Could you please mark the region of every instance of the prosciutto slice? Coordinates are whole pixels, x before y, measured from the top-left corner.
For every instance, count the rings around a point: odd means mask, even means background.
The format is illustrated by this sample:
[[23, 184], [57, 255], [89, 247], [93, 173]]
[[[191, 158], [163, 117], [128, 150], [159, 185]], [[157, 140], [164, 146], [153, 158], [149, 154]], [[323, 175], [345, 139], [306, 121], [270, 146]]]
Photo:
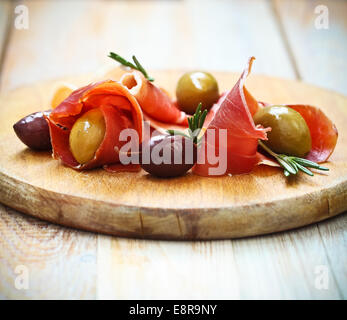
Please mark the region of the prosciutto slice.
[[124, 74], [120, 79], [120, 83], [129, 89], [130, 93], [136, 98], [140, 105], [145, 116], [146, 117], [154, 120], [158, 123], [164, 123], [160, 126], [165, 128], [165, 124], [177, 125], [181, 126], [188, 127], [187, 115], [178, 108], [176, 104], [163, 89], [156, 86], [145, 78], [141, 72], [135, 70], [135, 71]]
[[298, 105], [286, 105], [289, 107], [300, 113], [306, 122], [310, 131], [312, 144], [311, 150], [305, 158], [312, 161], [320, 163], [327, 161], [330, 156], [333, 152], [337, 143], [338, 133], [336, 126], [333, 123], [320, 109], [310, 105]]
[[[88, 85], [75, 91], [56, 108], [51, 113], [46, 119], [48, 121], [54, 157], [60, 159], [65, 164], [76, 169], [88, 169], [113, 164], [119, 164], [113, 167], [119, 169], [113, 171], [124, 171], [125, 167], [122, 167], [119, 163], [119, 150], [124, 143], [119, 140], [119, 135], [122, 129], [131, 128], [137, 131], [140, 143], [142, 141], [143, 117], [140, 106], [135, 98], [126, 87], [115, 81], [109, 80]], [[104, 116], [105, 122], [105, 134], [104, 138], [92, 159], [84, 164], [80, 164], [76, 161], [71, 152], [69, 146], [69, 137], [71, 129], [76, 120], [86, 112], [94, 108], [99, 108]], [[129, 169], [134, 172], [134, 165]]]
[[[257, 155], [258, 139], [267, 140], [266, 132], [272, 129], [269, 128], [265, 129], [261, 127], [255, 126], [252, 116], [255, 114], [259, 107], [258, 103], [246, 89], [244, 86], [246, 79], [251, 70], [252, 64], [255, 58], [251, 57], [248, 62], [246, 67], [238, 81], [231, 91], [222, 96], [221, 100], [214, 116], [207, 128], [205, 136], [214, 130], [215, 136], [211, 143], [208, 139], [208, 135], [203, 141], [199, 150], [199, 154], [198, 159], [204, 159], [203, 163], [197, 163], [193, 170], [197, 175], [207, 176], [211, 175], [212, 169], [217, 167], [219, 163], [212, 163], [208, 160], [213, 155], [218, 155], [220, 150], [224, 149], [226, 155], [226, 159], [220, 159], [220, 161], [226, 161], [226, 171], [213, 175], [236, 174], [249, 173], [259, 161], [259, 156]], [[219, 134], [220, 129], [226, 130], [226, 139], [220, 139]]]
[[[334, 123], [327, 117], [323, 111], [316, 107], [311, 105], [297, 104], [282, 104], [282, 105], [293, 109], [301, 114], [305, 121], [308, 126], [310, 132], [312, 145], [310, 151], [305, 158], [312, 161], [319, 163], [327, 161], [333, 152], [335, 148], [337, 142], [338, 136], [338, 131]], [[271, 104], [264, 102], [259, 101], [258, 103], [260, 108], [262, 107], [271, 106]]]

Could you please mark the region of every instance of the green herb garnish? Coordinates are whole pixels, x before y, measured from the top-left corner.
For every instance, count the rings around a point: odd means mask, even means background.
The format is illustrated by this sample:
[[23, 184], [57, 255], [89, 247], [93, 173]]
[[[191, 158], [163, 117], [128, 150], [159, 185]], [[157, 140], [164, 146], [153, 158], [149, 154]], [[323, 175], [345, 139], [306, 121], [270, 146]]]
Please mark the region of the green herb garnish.
[[146, 79], [150, 81], [154, 81], [154, 78], [150, 77], [143, 67], [139, 62], [137, 58], [136, 58], [134, 54], [132, 57], [134, 63], [128, 61], [119, 55], [113, 52], [110, 52], [108, 57], [109, 57], [115, 60], [123, 65], [139, 71], [144, 75]]
[[263, 142], [259, 141], [259, 145], [272, 156], [274, 157], [284, 170], [284, 176], [296, 175], [300, 171], [301, 171], [311, 176], [315, 175], [307, 168], [311, 168], [324, 171], [329, 171], [329, 169], [318, 164], [312, 161], [306, 159], [282, 154], [278, 154], [274, 152], [266, 146]]
[[198, 137], [200, 133], [204, 123], [207, 114], [207, 110], [201, 111], [202, 105], [200, 102], [193, 116], [189, 118], [188, 119], [189, 126], [188, 130], [188, 134], [178, 130], [167, 130], [167, 132], [171, 135], [179, 135], [192, 139], [196, 145], [199, 141]]

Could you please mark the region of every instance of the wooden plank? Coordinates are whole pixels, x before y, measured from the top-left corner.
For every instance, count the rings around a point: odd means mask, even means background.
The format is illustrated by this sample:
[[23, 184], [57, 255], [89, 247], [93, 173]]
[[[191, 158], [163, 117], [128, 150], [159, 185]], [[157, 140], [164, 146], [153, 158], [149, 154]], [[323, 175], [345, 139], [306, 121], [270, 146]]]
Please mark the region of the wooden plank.
[[[96, 295], [95, 286], [96, 280], [96, 235], [79, 231], [56, 226], [46, 222], [31, 218], [0, 205], [0, 299], [93, 299]], [[28, 287], [20, 288], [20, 278], [26, 276], [20, 266], [24, 266], [28, 273]]]
[[8, 31], [10, 22], [11, 12], [11, 4], [10, 0], [4, 0], [0, 2], [0, 48], [3, 48], [6, 36], [7, 36]]
[[[272, 15], [271, 7], [267, 1], [220, 1], [216, 2], [196, 0], [182, 1], [114, 1], [104, 2], [74, 0], [70, 1], [23, 1], [28, 6], [30, 15], [30, 30], [15, 30], [13, 34], [13, 44], [8, 47], [8, 58], [4, 66], [7, 76], [2, 78], [2, 84], [5, 91], [16, 86], [54, 77], [58, 77], [96, 71], [102, 66], [111, 66], [115, 63], [106, 56], [112, 50], [129, 57], [133, 54], [137, 55], [148, 69], [173, 69], [178, 68], [220, 70], [226, 71], [239, 70], [249, 56], [254, 55], [258, 58], [255, 72], [290, 78], [295, 77]], [[267, 45], [259, 34], [267, 34], [267, 39], [271, 40], [271, 48], [276, 54], [271, 56]], [[18, 52], [25, 52], [25, 56], [18, 60]]]
[[89, 19], [91, 14], [96, 10], [98, 4], [94, 1], [51, 1], [40, 0], [36, 1], [22, 1], [21, 3], [28, 7], [29, 17], [29, 29], [20, 30], [14, 29], [12, 35], [7, 51], [7, 57], [3, 67], [3, 74], [1, 78], [2, 88], [4, 90], [21, 85], [25, 83], [31, 83], [40, 78], [46, 79], [69, 74], [82, 73], [96, 69], [99, 65], [99, 60], [96, 58], [95, 49], [101, 45], [98, 40], [99, 34], [97, 28], [98, 23], [102, 24], [102, 20], [91, 24]]
[[[191, 34], [184, 32], [194, 44], [193, 59], [193, 65], [188, 65], [188, 68], [204, 68], [209, 70], [232, 71], [239, 70], [240, 66], [244, 64], [245, 57], [254, 55], [257, 59], [257, 65], [254, 69], [254, 72], [274, 76], [290, 78], [295, 78], [295, 74], [289, 62], [288, 55], [285, 48], [272, 13], [271, 4], [267, 1], [231, 1], [227, 0], [215, 1], [207, 1], [194, 0], [190, 1], [186, 1], [186, 18], [191, 30]], [[269, 48], [272, 49], [269, 55]], [[277, 54], [270, 54], [274, 52]]]
[[8, 31], [9, 31], [11, 14], [12, 14], [11, 9], [11, 1], [9, 0], [4, 0], [0, 2], [0, 48], [3, 49], [3, 48]]
[[[347, 43], [345, 40], [347, 36], [347, 2], [336, 0], [315, 0], [311, 1], [297, 0], [275, 0], [274, 5], [275, 11], [279, 16], [289, 43], [290, 49], [294, 57], [302, 80], [324, 87], [332, 89], [347, 95], [346, 75], [347, 65], [346, 57], [347, 55]], [[317, 29], [316, 25], [320, 23], [319, 17], [322, 13], [318, 6], [326, 6], [328, 13], [328, 29]]]
[[[347, 2], [338, 0], [320, 1], [316, 0], [312, 1], [290, 0], [273, 1], [275, 10], [281, 20], [282, 25], [291, 51], [295, 59], [296, 64], [302, 80], [347, 94], [347, 89], [345, 71], [347, 67], [347, 63], [345, 58], [347, 54], [347, 44], [345, 40], [347, 33]], [[330, 274], [335, 279], [339, 286], [340, 296], [345, 298], [347, 294], [347, 286], [346, 265], [347, 261], [346, 248], [346, 214], [344, 216], [319, 224], [318, 227], [327, 256], [328, 257]], [[329, 24], [327, 29], [317, 29], [315, 25], [317, 17], [321, 12], [314, 10], [318, 7], [324, 5], [328, 10]]]
[[334, 278], [330, 277], [328, 289], [321, 289], [315, 286], [317, 276], [316, 267], [329, 264], [315, 224], [299, 230], [273, 235], [228, 241], [175, 242], [119, 239], [99, 236], [98, 267], [98, 282], [97, 287], [98, 297], [102, 299], [219, 299], [341, 299], [339, 288]]
[[5, 54], [7, 41], [8, 40], [11, 26], [10, 19], [11, 21], [11, 8], [12, 8], [10, 0], [5, 0], [0, 2], [0, 73], [1, 71], [3, 62]]
[[327, 265], [329, 272], [330, 277], [333, 278], [338, 285], [339, 289], [340, 295], [343, 299], [347, 299], [347, 272], [346, 268], [347, 264], [347, 256], [346, 252], [347, 244], [347, 213], [334, 219], [329, 220], [324, 223], [318, 224], [318, 228], [320, 233], [321, 238], [327, 254], [329, 264]]
[[[60, 227], [23, 215], [0, 204], [0, 299], [91, 299], [96, 297], [95, 285], [96, 281], [96, 235]], [[26, 72], [24, 66], [30, 64], [30, 56], [25, 57], [20, 50], [22, 36], [30, 38], [28, 30], [13, 30], [13, 25], [10, 1], [0, 1], [0, 46], [9, 43], [13, 51], [9, 52], [4, 48], [0, 52], [6, 53], [5, 65], [22, 61], [23, 72]], [[15, 286], [16, 281], [20, 283], [21, 276], [24, 276], [23, 266], [28, 272], [28, 289]], [[11, 78], [13, 74], [10, 68], [5, 67], [1, 73], [1, 80]], [[6, 42], [7, 25], [12, 28], [11, 33], [18, 35]], [[16, 79], [20, 79], [24, 76], [17, 74], [12, 79], [16, 84]], [[41, 45], [36, 43], [36, 49], [40, 50]]]

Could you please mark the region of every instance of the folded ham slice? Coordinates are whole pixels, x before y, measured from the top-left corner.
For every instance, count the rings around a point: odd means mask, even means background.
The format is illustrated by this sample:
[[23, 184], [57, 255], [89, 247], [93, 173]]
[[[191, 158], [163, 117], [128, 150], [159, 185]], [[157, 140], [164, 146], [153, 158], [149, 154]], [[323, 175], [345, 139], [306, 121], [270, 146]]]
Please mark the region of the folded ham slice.
[[[219, 175], [230, 174], [240, 174], [250, 172], [259, 161], [259, 156], [257, 155], [258, 139], [267, 140], [266, 133], [270, 128], [265, 129], [255, 125], [252, 117], [259, 108], [258, 103], [246, 89], [244, 85], [246, 79], [251, 70], [252, 64], [255, 57], [250, 57], [246, 68], [238, 81], [231, 91], [223, 95], [216, 108], [214, 117], [210, 122], [207, 128], [206, 135], [213, 130], [215, 133], [215, 137], [212, 141], [208, 141], [208, 136], [203, 141], [199, 153], [199, 158], [204, 159], [204, 163], [197, 163], [193, 169], [194, 173], [204, 176], [217, 175], [213, 169], [220, 165], [217, 163], [210, 163], [208, 160], [211, 154], [218, 155], [221, 147], [225, 151], [226, 159], [220, 159], [220, 161], [226, 161], [226, 170]], [[219, 134], [220, 129], [226, 130], [226, 139], [220, 141]], [[215, 173], [211, 174], [212, 170]]]
[[[76, 169], [88, 169], [113, 164], [119, 164], [119, 150], [124, 143], [119, 140], [119, 135], [122, 129], [131, 128], [137, 131], [140, 143], [142, 141], [143, 119], [142, 112], [139, 104], [135, 98], [126, 87], [115, 81], [109, 80], [88, 85], [75, 91], [56, 108], [51, 113], [47, 120], [49, 125], [54, 157], [60, 159], [65, 164]], [[85, 164], [79, 164], [72, 155], [69, 145], [69, 139], [70, 131], [75, 121], [85, 113], [94, 108], [100, 108], [105, 120], [105, 135], [93, 158]], [[119, 171], [124, 171], [124, 167], [118, 165]], [[134, 171], [134, 166], [131, 166], [131, 171]]]
[[146, 79], [141, 72], [135, 70], [125, 74], [120, 78], [120, 83], [128, 88], [131, 94], [136, 98], [140, 105], [145, 116], [158, 122], [156, 123], [162, 122], [163, 123], [162, 127], [166, 126], [164, 124], [180, 125], [181, 126], [188, 127], [187, 115], [178, 108], [176, 104], [163, 89], [161, 89]]
[[337, 143], [338, 133], [337, 129], [333, 122], [318, 108], [310, 105], [302, 105], [296, 104], [298, 105], [285, 105], [291, 108], [300, 113], [306, 122], [310, 131], [312, 145], [311, 150], [305, 158], [314, 162], [321, 163], [327, 161], [330, 156], [333, 152]]
[[[335, 148], [337, 142], [338, 136], [338, 131], [335, 125], [325, 114], [322, 110], [316, 107], [311, 105], [297, 104], [280, 104], [284, 106], [291, 108], [300, 113], [300, 114], [304, 119], [309, 129], [311, 137], [311, 143], [312, 143], [310, 152], [304, 157], [307, 159], [319, 163], [327, 161], [333, 152]], [[271, 106], [271, 104], [264, 102], [258, 102], [260, 108], [262, 107]]]

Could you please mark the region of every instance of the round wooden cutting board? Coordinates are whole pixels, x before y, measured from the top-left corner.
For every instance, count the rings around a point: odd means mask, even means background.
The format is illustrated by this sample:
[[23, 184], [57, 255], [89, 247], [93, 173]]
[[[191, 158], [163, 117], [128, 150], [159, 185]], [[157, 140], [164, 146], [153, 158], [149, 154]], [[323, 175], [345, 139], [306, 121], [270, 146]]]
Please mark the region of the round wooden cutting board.
[[[331, 170], [326, 173], [316, 173], [314, 177], [301, 174], [296, 177], [285, 178], [279, 168], [259, 166], [251, 174], [213, 178], [203, 178], [189, 173], [183, 177], [168, 179], [158, 179], [143, 172], [110, 174], [100, 169], [82, 172], [75, 171], [52, 159], [50, 152], [34, 152], [25, 147], [17, 138], [12, 128], [15, 122], [31, 112], [48, 109], [51, 96], [57, 82], [47, 82], [21, 88], [0, 97], [0, 201], [6, 205], [33, 216], [63, 225], [121, 236], [168, 239], [215, 239], [240, 237], [263, 234], [294, 228], [322, 220], [347, 210], [347, 98], [336, 93], [302, 83], [261, 76], [251, 75], [247, 81], [247, 89], [259, 100], [274, 103], [304, 103], [318, 106], [333, 120], [339, 131], [338, 143], [334, 153], [326, 165]], [[177, 81], [182, 72], [178, 71], [152, 72], [157, 84], [173, 92]], [[239, 74], [214, 72], [222, 91], [230, 89], [238, 79]], [[63, 80], [78, 85], [86, 84], [91, 80], [90, 76]]]

